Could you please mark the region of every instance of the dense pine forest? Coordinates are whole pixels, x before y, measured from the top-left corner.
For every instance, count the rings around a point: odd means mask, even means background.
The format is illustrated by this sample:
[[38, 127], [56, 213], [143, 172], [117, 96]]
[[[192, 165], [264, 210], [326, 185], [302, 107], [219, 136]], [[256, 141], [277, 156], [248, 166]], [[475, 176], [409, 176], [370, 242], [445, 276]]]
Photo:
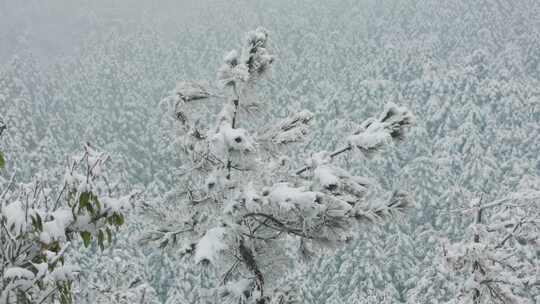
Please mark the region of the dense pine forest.
[[102, 303], [181, 304], [405, 303], [412, 304], [540, 304], [540, 3], [536, 0], [414, 0], [134, 1], [0, 0], [0, 304]]

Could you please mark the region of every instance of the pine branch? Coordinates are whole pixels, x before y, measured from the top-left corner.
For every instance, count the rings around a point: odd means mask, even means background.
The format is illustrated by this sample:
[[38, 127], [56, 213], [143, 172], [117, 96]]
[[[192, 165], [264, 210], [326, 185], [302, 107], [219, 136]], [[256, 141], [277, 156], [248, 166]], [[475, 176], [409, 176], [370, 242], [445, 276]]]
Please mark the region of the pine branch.
[[[330, 153], [330, 160], [341, 154], [350, 150], [354, 147], [366, 154], [378, 149], [381, 146], [389, 139], [401, 140], [404, 138], [406, 128], [414, 123], [415, 118], [410, 111], [403, 107], [399, 107], [391, 103], [389, 103], [380, 118], [370, 118], [362, 123], [360, 130], [348, 137], [348, 145]], [[299, 175], [310, 169], [310, 166], [306, 166], [296, 171], [296, 175]]]
[[[348, 145], [348, 146], [336, 150], [329, 155], [332, 160], [334, 158], [345, 152], [352, 150], [352, 146]], [[300, 175], [311, 168], [310, 166], [306, 166], [302, 168], [297, 170], [295, 173], [296, 175]]]

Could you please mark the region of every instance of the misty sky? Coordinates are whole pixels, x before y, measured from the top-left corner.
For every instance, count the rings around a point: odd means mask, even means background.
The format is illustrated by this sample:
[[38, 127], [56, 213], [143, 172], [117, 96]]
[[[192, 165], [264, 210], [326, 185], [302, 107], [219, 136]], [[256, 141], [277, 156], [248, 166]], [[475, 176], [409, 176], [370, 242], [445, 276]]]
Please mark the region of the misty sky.
[[200, 13], [212, 7], [209, 6], [204, 7], [202, 1], [126, 1], [104, 0], [82, 1], [58, 0], [47, 0], [43, 1], [35, 0], [24, 1], [10, 0], [0, 0], [0, 62], [4, 62], [17, 52], [18, 48], [28, 48], [38, 57], [49, 60], [71, 54], [78, 49], [86, 37], [114, 27], [132, 27], [144, 21], [149, 24], [158, 21], [164, 30], [167, 24], [189, 24]]
[[[220, 28], [220, 7], [234, 4], [240, 8], [238, 16], [229, 16], [241, 23], [253, 23], [246, 20], [253, 19], [254, 6], [261, 4], [254, 1], [211, 1], [205, 0], [189, 1], [183, 0], [179, 1], [165, 0], [156, 1], [110, 0], [77, 1], [65, 0], [30, 0], [26, 1], [10, 0], [0, 0], [0, 63], [4, 63], [21, 48], [30, 49], [34, 55], [49, 62], [60, 57], [73, 54], [88, 36], [119, 27], [129, 30], [130, 27], [157, 27], [162, 35], [177, 30], [193, 30], [199, 27], [214, 28]], [[279, 7], [274, 1], [270, 6]]]

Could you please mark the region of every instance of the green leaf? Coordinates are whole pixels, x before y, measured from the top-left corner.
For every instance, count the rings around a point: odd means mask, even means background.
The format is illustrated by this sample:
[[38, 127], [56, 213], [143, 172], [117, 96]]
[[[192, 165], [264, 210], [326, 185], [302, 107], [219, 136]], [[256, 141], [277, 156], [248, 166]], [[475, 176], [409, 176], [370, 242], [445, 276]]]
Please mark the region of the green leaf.
[[88, 191], [81, 193], [79, 199], [79, 210], [83, 210], [85, 209], [92, 215], [96, 215], [101, 209], [101, 205], [96, 195], [89, 191]]
[[75, 202], [76, 193], [77, 193], [76, 189], [71, 189], [68, 191], [67, 198], [68, 206], [72, 207], [73, 211], [74, 209], [74, 208], [77, 204]]
[[0, 169], [4, 168], [5, 166], [5, 159], [3, 154], [0, 150]]
[[69, 300], [68, 296], [65, 293], [61, 293], [60, 296], [60, 303], [63, 304], [68, 304], [70, 303]]
[[84, 245], [86, 248], [90, 245], [92, 237], [91, 233], [87, 231], [84, 231], [80, 232], [80, 235], [83, 240]]
[[61, 282], [58, 287], [58, 288], [60, 295], [60, 304], [71, 304], [73, 303], [72, 294], [71, 282], [67, 280], [67, 282], [62, 284]]
[[95, 215], [95, 211], [93, 205], [90, 203], [89, 202], [86, 206], [86, 208], [90, 213], [91, 215]]
[[33, 226], [35, 230], [39, 231], [38, 224], [37, 226], [37, 221], [34, 216], [29, 216], [31, 217], [32, 225]]
[[84, 209], [86, 209], [90, 202], [90, 198], [91, 194], [90, 192], [84, 192], [80, 194], [79, 201], [79, 210]]
[[113, 221], [114, 225], [118, 227], [124, 224], [124, 218], [122, 214], [117, 213], [113, 213]]
[[97, 196], [94, 196], [95, 208], [96, 206], [97, 213], [100, 213], [101, 209], [101, 204], [98, 199]]
[[31, 215], [32, 225], [37, 231], [42, 232], [43, 230], [42, 221], [40, 216], [36, 212], [35, 217]]

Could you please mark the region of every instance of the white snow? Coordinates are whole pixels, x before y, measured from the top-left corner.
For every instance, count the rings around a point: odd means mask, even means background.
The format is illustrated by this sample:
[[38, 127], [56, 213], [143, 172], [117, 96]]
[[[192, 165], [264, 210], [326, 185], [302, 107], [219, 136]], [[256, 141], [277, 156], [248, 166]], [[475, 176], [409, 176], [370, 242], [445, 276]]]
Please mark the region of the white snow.
[[261, 205], [260, 203], [261, 199], [260, 197], [257, 193], [254, 187], [252, 182], [250, 182], [243, 190], [243, 198], [245, 202], [245, 206], [248, 211], [253, 212], [257, 212], [261, 210]]
[[54, 279], [56, 281], [64, 281], [73, 280], [75, 279], [77, 274], [80, 270], [81, 269], [77, 266], [71, 265], [63, 265], [61, 266], [56, 268], [52, 271], [51, 275]]
[[40, 278], [46, 275], [48, 271], [48, 263], [44, 262], [43, 263], [33, 264], [35, 263], [31, 264], [36, 268], [37, 272], [35, 276], [35, 277], [39, 279]]
[[66, 238], [65, 232], [67, 227], [71, 224], [74, 220], [71, 210], [66, 208], [62, 208], [52, 213], [53, 220], [49, 221], [43, 223], [43, 230], [40, 234], [40, 241], [46, 244], [59, 240], [65, 240]]
[[226, 234], [226, 229], [223, 227], [216, 227], [210, 229], [206, 231], [205, 235], [201, 238], [197, 244], [194, 258], [197, 263], [206, 260], [212, 263], [216, 260], [218, 254], [227, 247], [224, 241]]
[[210, 148], [213, 154], [221, 159], [225, 159], [231, 151], [235, 151], [243, 153], [250, 153], [255, 151], [255, 147], [254, 140], [250, 137], [245, 129], [239, 128], [232, 128], [231, 124], [226, 116], [224, 116], [218, 130], [218, 132], [211, 137], [211, 143]]
[[195, 82], [189, 81], [180, 81], [176, 84], [175, 91], [184, 101], [189, 101], [191, 100], [205, 98], [210, 96], [210, 94], [203, 84]]
[[12, 202], [14, 203], [9, 204], [4, 208], [3, 213], [7, 220], [7, 227], [11, 230], [14, 235], [18, 235], [26, 230], [26, 226], [27, 222], [26, 215], [23, 204], [19, 201]]
[[225, 63], [232, 64], [233, 62], [238, 60], [239, 55], [237, 50], [232, 50], [227, 53], [226, 54], [223, 59]]
[[376, 148], [385, 143], [389, 141], [392, 138], [386, 129], [385, 131], [384, 124], [378, 122], [374, 122], [368, 126], [366, 130], [358, 134], [352, 135], [348, 137], [348, 141], [351, 145], [359, 148], [365, 150], [370, 150]]
[[5, 270], [4, 274], [4, 278], [7, 279], [11, 279], [15, 278], [26, 279], [30, 280], [34, 279], [34, 273], [29, 270], [19, 267], [12, 267]]
[[269, 198], [271, 203], [275, 204], [289, 211], [291, 204], [300, 209], [313, 209], [316, 205], [317, 193], [310, 191], [305, 191], [300, 188], [289, 187], [287, 183], [277, 183], [273, 188], [270, 193]]
[[333, 172], [332, 168], [323, 165], [318, 167], [314, 170], [314, 174], [315, 180], [319, 182], [322, 187], [326, 188], [333, 187], [331, 186], [339, 187], [340, 184], [339, 179], [336, 175], [333, 174]]
[[103, 208], [106, 209], [110, 210], [112, 212], [119, 212], [128, 208], [130, 200], [131, 194], [130, 195], [126, 195], [118, 198], [114, 198], [109, 196], [105, 196], [100, 198], [100, 202], [103, 204]]
[[238, 279], [240, 280], [228, 282], [226, 286], [225, 287], [227, 291], [237, 298], [243, 298], [245, 297], [244, 292], [250, 290], [251, 282], [251, 280], [245, 279]]

